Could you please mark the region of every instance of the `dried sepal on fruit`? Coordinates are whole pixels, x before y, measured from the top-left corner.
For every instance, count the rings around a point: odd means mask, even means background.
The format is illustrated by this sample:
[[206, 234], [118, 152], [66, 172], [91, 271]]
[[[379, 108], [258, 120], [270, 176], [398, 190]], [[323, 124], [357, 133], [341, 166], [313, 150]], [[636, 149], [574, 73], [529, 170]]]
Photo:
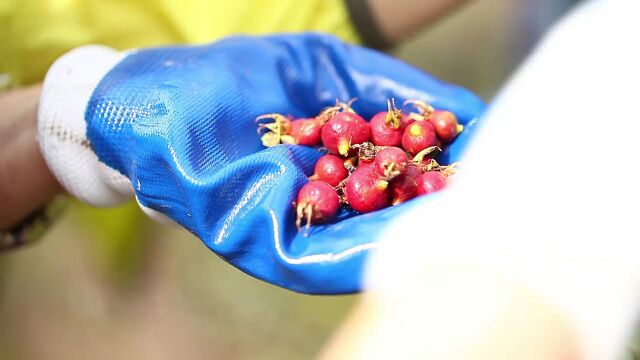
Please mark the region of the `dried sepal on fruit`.
[[429, 115], [435, 111], [435, 110], [431, 105], [424, 101], [412, 99], [404, 101], [403, 106], [412, 105], [416, 111], [409, 112], [408, 118], [415, 121], [424, 121]]
[[417, 153], [412, 159], [413, 163], [419, 164], [423, 163], [426, 157], [432, 154], [443, 151], [440, 147], [436, 146], [432, 146], [424, 149]]
[[402, 174], [409, 163], [408, 156], [403, 149], [396, 147], [387, 147], [379, 151], [374, 161], [378, 175], [388, 181]]
[[364, 143], [355, 144], [350, 147], [357, 150], [357, 157], [359, 162], [369, 162], [373, 161], [378, 153], [383, 147], [377, 146], [370, 142], [362, 142]]
[[385, 112], [380, 112], [373, 116], [370, 121], [371, 133], [371, 140], [375, 145], [382, 146], [401, 146], [403, 131], [402, 120], [404, 116], [400, 110], [396, 108], [394, 99], [391, 101], [387, 100], [388, 110]]
[[[261, 136], [261, 141], [264, 147], [271, 147], [287, 141], [289, 141], [289, 133], [291, 130], [291, 120], [287, 117], [278, 113], [271, 113], [267, 114], [264, 114], [256, 118], [256, 122], [258, 122], [258, 127], [257, 131]], [[270, 122], [260, 122], [263, 120], [273, 120]]]
[[346, 102], [342, 102], [337, 99], [335, 105], [324, 108], [317, 117], [317, 118], [323, 125], [338, 113], [343, 112], [348, 112], [355, 113], [354, 108], [353, 110], [352, 105], [358, 98], [353, 98]]
[[387, 98], [387, 107], [388, 107], [385, 119], [385, 123], [391, 127], [396, 129], [401, 127], [402, 111], [396, 107], [395, 101], [392, 97], [391, 101]]
[[358, 158], [357, 156], [353, 156], [348, 158], [344, 161], [344, 165], [350, 174], [351, 173], [357, 168], [358, 164]]

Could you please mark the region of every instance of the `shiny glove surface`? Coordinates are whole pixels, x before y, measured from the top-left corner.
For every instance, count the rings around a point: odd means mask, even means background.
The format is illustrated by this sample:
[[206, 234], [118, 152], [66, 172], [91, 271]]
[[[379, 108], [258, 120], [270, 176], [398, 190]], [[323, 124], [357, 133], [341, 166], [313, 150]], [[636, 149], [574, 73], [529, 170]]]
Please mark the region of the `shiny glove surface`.
[[458, 158], [476, 127], [475, 121], [484, 109], [483, 101], [465, 89], [442, 82], [408, 65], [376, 51], [345, 44], [333, 37], [316, 34], [258, 37], [233, 37], [210, 45], [143, 49], [132, 52], [121, 61], [100, 81], [86, 109], [87, 135], [98, 158], [130, 179], [139, 203], [166, 215], [200, 238], [211, 250], [242, 271], [267, 282], [299, 292], [321, 294], [348, 293], [360, 290], [364, 262], [368, 253], [375, 248], [378, 232], [401, 212], [410, 211], [418, 202], [429, 201], [427, 197], [365, 215], [342, 210], [332, 223], [312, 226], [308, 237], [296, 229], [292, 204], [299, 189], [306, 183], [321, 152], [311, 147], [286, 145], [264, 148], [256, 131], [255, 118], [260, 114], [275, 112], [301, 117], [313, 116], [339, 99], [345, 101], [355, 97], [354, 109], [366, 119], [386, 108], [386, 98], [395, 98], [398, 104], [407, 99], [419, 99], [455, 113], [466, 127], [464, 131], [441, 157], [446, 164]]

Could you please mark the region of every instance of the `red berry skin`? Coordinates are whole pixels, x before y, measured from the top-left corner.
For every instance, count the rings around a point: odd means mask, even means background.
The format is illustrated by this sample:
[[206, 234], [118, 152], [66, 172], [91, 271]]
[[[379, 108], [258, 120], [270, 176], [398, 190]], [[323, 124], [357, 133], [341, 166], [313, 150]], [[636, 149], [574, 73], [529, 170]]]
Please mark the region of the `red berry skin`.
[[338, 210], [339, 206], [339, 198], [336, 192], [331, 185], [321, 181], [310, 181], [302, 187], [297, 196], [297, 206], [303, 208], [311, 204], [311, 223], [322, 223], [334, 217]]
[[358, 163], [358, 167], [356, 168], [370, 168], [377, 172], [375, 164], [375, 161], [371, 161], [367, 162], [363, 161], [359, 161]]
[[438, 191], [442, 189], [446, 186], [447, 176], [438, 171], [427, 171], [418, 178], [417, 185], [417, 195], [424, 195], [432, 193]]
[[453, 141], [459, 132], [459, 124], [456, 116], [452, 113], [448, 111], [443, 111], [435, 110], [428, 118], [428, 122], [434, 126], [437, 136], [445, 143], [449, 143]]
[[433, 125], [426, 121], [415, 121], [405, 128], [402, 140], [402, 145], [405, 150], [413, 154], [415, 154], [428, 147], [435, 146], [438, 140]]
[[409, 161], [407, 154], [401, 148], [395, 147], [388, 147], [381, 150], [376, 156], [374, 161], [376, 170], [381, 177], [397, 176], [404, 171]]
[[370, 131], [369, 124], [361, 117], [357, 114], [345, 111], [336, 114], [330, 120], [326, 122], [322, 128], [322, 141], [324, 145], [331, 153], [346, 156], [355, 154], [358, 150], [349, 148], [353, 144], [359, 144], [370, 140]]
[[374, 145], [381, 146], [400, 146], [402, 142], [403, 128], [400, 126], [396, 128], [393, 125], [386, 122], [387, 112], [379, 112], [371, 118], [370, 122], [371, 132], [371, 140]]
[[314, 146], [320, 144], [321, 140], [321, 135], [322, 125], [319, 121], [314, 118], [310, 118], [308, 119], [299, 119], [295, 120], [290, 123], [290, 134], [294, 139], [295, 143], [301, 145]]
[[386, 207], [388, 203], [387, 181], [380, 179], [374, 167], [369, 166], [359, 167], [352, 173], [347, 182], [345, 189], [345, 196], [348, 203], [353, 209], [361, 213], [368, 213]]
[[397, 205], [413, 198], [417, 196], [417, 192], [418, 180], [423, 173], [417, 166], [408, 166], [403, 174], [392, 180], [389, 185], [390, 189], [391, 205]]
[[325, 182], [334, 187], [339, 185], [338, 184], [348, 176], [348, 171], [344, 165], [344, 159], [334, 155], [328, 154], [323, 156], [317, 161], [312, 178], [313, 180], [317, 180]]

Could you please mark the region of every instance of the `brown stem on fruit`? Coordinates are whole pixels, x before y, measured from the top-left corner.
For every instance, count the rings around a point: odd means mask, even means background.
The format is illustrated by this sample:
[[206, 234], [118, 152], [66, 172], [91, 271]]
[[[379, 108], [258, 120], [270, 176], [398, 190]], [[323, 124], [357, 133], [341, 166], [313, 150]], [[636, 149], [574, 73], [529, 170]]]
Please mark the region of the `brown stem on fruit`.
[[412, 99], [404, 101], [403, 106], [411, 104], [418, 111], [416, 112], [411, 111], [408, 116], [410, 120], [420, 121], [424, 121], [436, 110], [427, 103], [423, 101], [417, 100], [410, 100]]
[[424, 164], [424, 168], [423, 171], [432, 171], [439, 170], [441, 166], [439, 165], [435, 159], [430, 159], [430, 161], [426, 164]]
[[259, 115], [254, 121], [258, 122], [265, 119], [271, 119], [274, 121], [270, 123], [258, 123], [257, 133], [260, 134], [265, 130], [267, 131], [261, 136], [262, 145], [266, 147], [271, 147], [279, 144], [283, 142], [283, 137], [287, 135], [286, 143], [295, 143], [292, 137], [288, 135], [289, 129], [285, 126], [289, 121], [284, 115], [277, 113]]
[[389, 181], [401, 174], [401, 171], [398, 170], [397, 165], [395, 162], [390, 162], [386, 167], [385, 165], [384, 174], [384, 179], [388, 181]]
[[298, 231], [302, 230], [301, 229], [301, 222], [303, 215], [303, 210], [305, 206], [304, 202], [296, 205], [296, 226]]
[[296, 207], [296, 226], [299, 232], [302, 228], [302, 221], [303, 217], [306, 221], [305, 226], [305, 231], [304, 236], [307, 236], [310, 227], [313, 211], [313, 207], [311, 203], [301, 202]]
[[312, 205], [311, 204], [307, 204], [306, 208], [305, 206], [306, 223], [306, 227], [305, 236], [308, 235], [308, 230], [309, 232], [312, 217], [313, 209]]
[[376, 146], [370, 142], [364, 142], [360, 144], [355, 144], [350, 147], [358, 150], [358, 156], [359, 160], [367, 162], [373, 161], [378, 152], [385, 147]]
[[460, 163], [459, 162], [455, 162], [451, 164], [446, 166], [440, 166], [438, 170], [442, 172], [441, 173], [447, 177], [451, 176], [456, 174]]
[[449, 165], [440, 165], [435, 159], [430, 159], [429, 163], [420, 163], [414, 164], [419, 167], [421, 171], [425, 172], [432, 171], [439, 171], [444, 175], [448, 177], [453, 175], [457, 172], [460, 162], [455, 162]]
[[395, 99], [392, 98], [391, 101], [387, 98], [388, 111], [385, 119], [385, 123], [396, 129], [400, 128], [401, 124], [402, 112], [396, 107], [395, 103]]
[[336, 99], [336, 105], [341, 106], [344, 112], [345, 111], [355, 113], [355, 112], [352, 107], [352, 104], [359, 99], [356, 97], [354, 97], [347, 101], [347, 103], [341, 102]]
[[261, 120], [268, 119], [274, 120], [274, 123], [282, 123], [288, 120], [284, 115], [277, 113], [267, 113], [269, 114], [264, 114], [257, 117], [256, 117], [255, 121], [258, 122]]
[[260, 134], [264, 131], [263, 130], [271, 131], [275, 131], [277, 128], [277, 127], [274, 122], [269, 124], [258, 124], [257, 133]]
[[[425, 102], [420, 100], [416, 100], [410, 99], [411, 100], [406, 100], [403, 104], [403, 106], [409, 105], [409, 104], [413, 105], [416, 110], [418, 110], [418, 115], [420, 115], [423, 119], [426, 118], [435, 110], [432, 106]], [[414, 114], [413, 112], [410, 114]]]
[[359, 157], [355, 156], [349, 158], [344, 161], [344, 167], [348, 170], [349, 174], [350, 174], [355, 171], [357, 166], [356, 165], [358, 158]]
[[345, 103], [338, 100], [340, 99], [336, 99], [336, 105], [324, 108], [316, 118], [319, 120], [322, 125], [323, 125], [339, 112], [350, 112], [355, 113], [351, 106], [358, 98], [353, 98]]
[[425, 157], [429, 154], [435, 151], [443, 151], [437, 146], [433, 146], [426, 148], [417, 153], [413, 158], [412, 161], [417, 164], [422, 163]]
[[417, 113], [411, 112], [410, 111], [409, 116], [408, 114], [409, 119], [416, 121], [425, 121], [425, 117]]
[[348, 173], [350, 174], [344, 179], [335, 187], [334, 188], [338, 194], [339, 199], [339, 203], [344, 205], [345, 204], [349, 205], [348, 204], [345, 193], [345, 189], [348, 181], [352, 173]]
[[341, 111], [340, 107], [336, 106], [331, 106], [333, 107], [328, 107], [322, 110], [318, 116], [316, 117], [321, 124], [323, 125], [327, 122], [336, 114]]

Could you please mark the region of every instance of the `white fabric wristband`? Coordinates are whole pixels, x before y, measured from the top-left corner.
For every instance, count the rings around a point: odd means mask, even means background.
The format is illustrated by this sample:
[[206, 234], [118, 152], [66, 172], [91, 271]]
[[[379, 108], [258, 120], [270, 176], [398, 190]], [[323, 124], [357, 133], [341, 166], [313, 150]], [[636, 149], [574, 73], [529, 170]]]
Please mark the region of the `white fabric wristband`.
[[[58, 59], [49, 70], [44, 81], [38, 112], [38, 140], [42, 153], [49, 168], [60, 183], [70, 194], [82, 201], [98, 207], [115, 206], [133, 198], [134, 193], [132, 185], [128, 178], [100, 161], [92, 149], [86, 133], [85, 111], [93, 91], [104, 76], [130, 52], [118, 52], [108, 47], [95, 45], [91, 45], [74, 49]], [[139, 207], [155, 221], [171, 224], [176, 224], [163, 214], [142, 205], [138, 202]]]
[[99, 161], [86, 136], [85, 110], [93, 91], [101, 79], [126, 55], [104, 46], [85, 46], [73, 50], [59, 58], [48, 71], [43, 86], [38, 113], [38, 140], [42, 153], [49, 168], [61, 184], [68, 192], [82, 201], [97, 206], [112, 206], [123, 202], [132, 197], [133, 192], [130, 181], [123, 175]]

